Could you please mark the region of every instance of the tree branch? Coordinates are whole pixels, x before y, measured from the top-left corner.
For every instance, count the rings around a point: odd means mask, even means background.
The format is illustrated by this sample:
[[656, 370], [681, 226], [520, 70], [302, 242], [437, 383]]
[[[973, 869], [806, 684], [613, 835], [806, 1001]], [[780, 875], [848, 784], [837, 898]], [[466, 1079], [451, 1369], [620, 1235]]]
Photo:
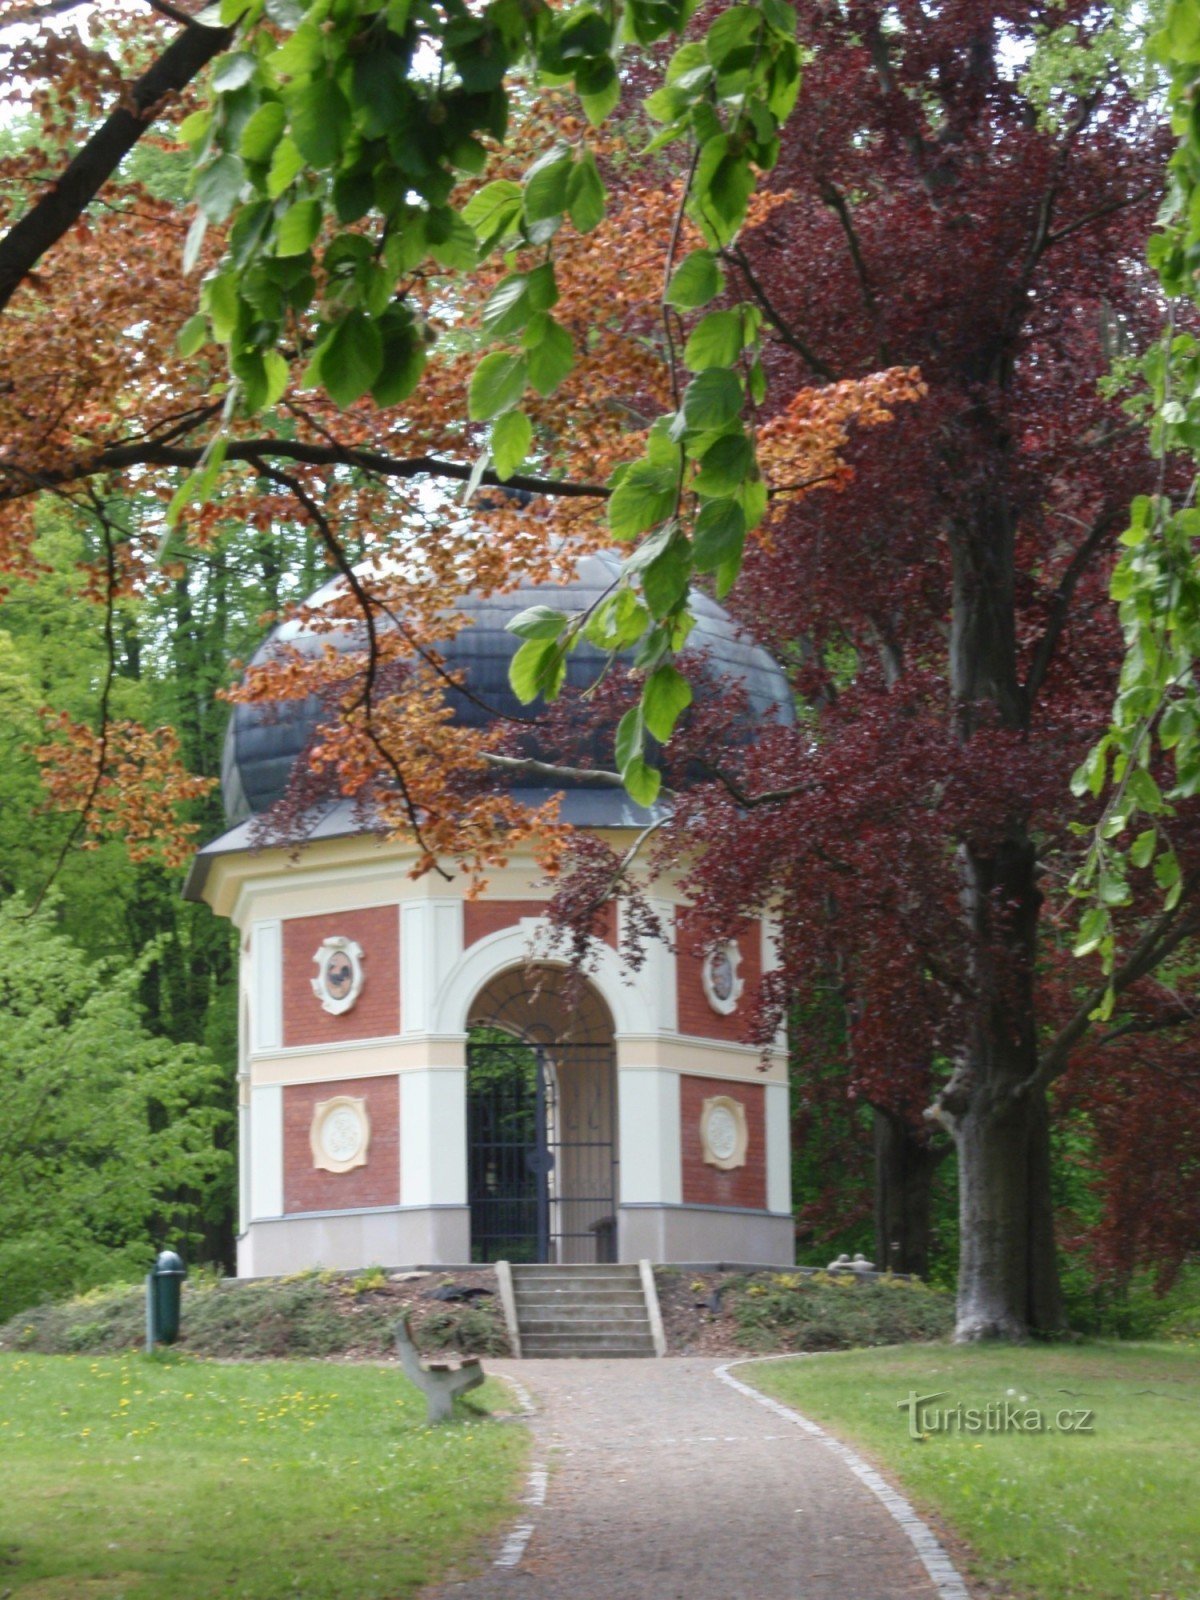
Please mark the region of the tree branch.
[[[428, 858], [434, 858], [424, 839], [420, 816], [399, 763], [377, 734], [372, 724], [374, 687], [379, 663], [378, 639], [372, 601], [323, 511], [298, 479], [278, 468], [264, 465], [262, 469], [264, 475], [289, 491], [308, 514], [331, 558], [359, 604], [368, 636], [368, 662], [362, 690], [351, 709], [363, 709], [367, 736], [376, 752], [393, 776], [401, 795], [415, 839]], [[451, 876], [434, 860], [435, 869], [448, 882]]]
[[879, 305], [872, 288], [861, 246], [845, 199], [832, 183], [824, 182], [821, 186], [821, 195], [824, 202], [837, 216], [845, 237], [866, 311], [876, 331], [878, 355], [882, 366], [891, 366], [891, 358], [886, 340], [881, 334]]
[[1150, 199], [1158, 192], [1156, 187], [1147, 186], [1132, 195], [1104, 202], [1078, 218], [1049, 234], [1046, 241], [1047, 249], [1089, 226], [1094, 222]]
[[742, 247], [730, 247], [722, 252], [724, 258], [732, 263], [742, 274], [753, 296], [785, 345], [800, 355], [812, 371], [830, 381], [835, 381], [836, 373], [796, 332], [783, 318], [765, 291]]
[[[1155, 968], [1200, 928], [1200, 916], [1188, 903], [1200, 885], [1200, 873], [1193, 873], [1185, 881], [1180, 905], [1156, 918], [1111, 980], [1111, 988], [1117, 996]], [[1020, 1098], [1045, 1088], [1066, 1070], [1071, 1051], [1091, 1026], [1092, 1014], [1105, 998], [1110, 984], [1101, 982], [1094, 987], [1044, 1052], [1038, 1069], [1013, 1089], [1012, 1098]]]
[[[399, 458], [381, 452], [334, 444], [325, 445], [302, 441], [269, 438], [230, 441], [225, 460], [249, 462], [265, 473], [274, 459], [315, 466], [349, 466], [386, 477], [406, 479], [424, 475], [465, 482], [471, 478], [473, 467], [429, 455]], [[160, 466], [193, 469], [202, 461], [206, 446], [172, 446], [159, 439], [147, 439], [110, 447], [73, 466], [39, 474], [38, 487], [54, 486], [82, 480], [95, 474], [138, 466]], [[606, 486], [516, 474], [504, 480], [491, 470], [485, 471], [479, 481], [490, 486], [570, 498], [607, 498], [611, 492]], [[0, 504], [33, 491], [28, 484], [20, 490], [0, 490]], [[12, 469], [0, 458], [0, 475]]]
[[1096, 520], [1084, 541], [1075, 552], [1049, 602], [1049, 615], [1046, 627], [1037, 644], [1022, 691], [1027, 711], [1031, 710], [1040, 690], [1067, 622], [1074, 594], [1085, 571], [1107, 537], [1120, 519], [1111, 509]]
[[22, 282], [42, 257], [70, 229], [145, 132], [166, 97], [185, 88], [213, 58], [225, 48], [231, 37], [231, 30], [206, 28], [191, 22], [137, 81], [122, 93], [120, 105], [105, 120], [57, 179], [0, 241], [0, 312], [5, 308]]

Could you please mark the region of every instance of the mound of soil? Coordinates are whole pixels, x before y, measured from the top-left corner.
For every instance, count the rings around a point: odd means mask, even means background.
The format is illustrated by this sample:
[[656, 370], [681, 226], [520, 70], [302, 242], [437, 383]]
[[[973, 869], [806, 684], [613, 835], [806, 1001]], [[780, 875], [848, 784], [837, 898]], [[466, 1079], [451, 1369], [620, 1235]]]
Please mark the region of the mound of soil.
[[[398, 1318], [408, 1312], [418, 1345], [425, 1351], [507, 1355], [508, 1341], [493, 1270], [481, 1267], [469, 1271], [387, 1273], [379, 1268], [357, 1273], [312, 1272], [264, 1280], [195, 1279], [184, 1285], [179, 1349], [201, 1356], [225, 1359], [312, 1357], [396, 1360], [392, 1329]], [[119, 1284], [66, 1301], [28, 1309], [0, 1328], [0, 1349], [59, 1354], [103, 1354], [142, 1347], [144, 1340], [144, 1287]]]

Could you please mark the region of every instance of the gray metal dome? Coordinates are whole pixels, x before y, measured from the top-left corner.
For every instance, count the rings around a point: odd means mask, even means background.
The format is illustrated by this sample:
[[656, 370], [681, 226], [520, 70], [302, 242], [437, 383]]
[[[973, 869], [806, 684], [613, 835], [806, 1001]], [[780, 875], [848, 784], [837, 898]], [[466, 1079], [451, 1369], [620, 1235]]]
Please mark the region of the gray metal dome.
[[[544, 604], [573, 613], [597, 602], [621, 570], [618, 557], [600, 553], [580, 559], [572, 581], [547, 585], [529, 585], [503, 594], [465, 597], [456, 608], [473, 620], [441, 649], [449, 672], [462, 672], [474, 699], [447, 691], [458, 722], [469, 727], [487, 726], [498, 715], [531, 715], [538, 707], [521, 706], [509, 684], [507, 669], [521, 641], [506, 630], [506, 624], [529, 605]], [[323, 715], [320, 701], [315, 698], [277, 705], [237, 704], [228, 725], [222, 760], [222, 790], [226, 814], [231, 825], [263, 813], [284, 794], [293, 765], [308, 744]], [[733, 681], [746, 694], [754, 724], [765, 722], [790, 725], [794, 719], [791, 692], [781, 668], [743, 633], [721, 606], [695, 591], [690, 602], [697, 621], [688, 642], [688, 651], [700, 654], [713, 678]], [[363, 648], [361, 637], [350, 630], [315, 634], [293, 620], [276, 627], [251, 660], [254, 666], [270, 660], [283, 645], [314, 656], [328, 645], [348, 650]], [[567, 683], [581, 690], [594, 681], [606, 656], [585, 640], [568, 656]], [[330, 600], [342, 585], [337, 578], [316, 591], [306, 604], [315, 609]], [[609, 806], [619, 798], [610, 788], [605, 796]]]

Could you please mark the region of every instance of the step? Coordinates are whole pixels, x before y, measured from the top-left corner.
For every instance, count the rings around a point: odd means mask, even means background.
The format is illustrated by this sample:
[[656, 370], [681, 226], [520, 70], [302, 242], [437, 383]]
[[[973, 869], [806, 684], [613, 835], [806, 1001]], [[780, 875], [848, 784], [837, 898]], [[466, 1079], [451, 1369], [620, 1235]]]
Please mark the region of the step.
[[578, 1286], [597, 1289], [622, 1285], [638, 1285], [641, 1281], [638, 1269], [614, 1269], [608, 1272], [595, 1268], [550, 1267], [546, 1268], [512, 1268], [513, 1281], [515, 1285], [535, 1284], [539, 1285]]
[[648, 1334], [643, 1339], [609, 1336], [584, 1336], [569, 1338], [558, 1335], [531, 1335], [528, 1339], [523, 1335], [522, 1344], [523, 1356], [532, 1358], [547, 1357], [654, 1357], [653, 1342]]
[[571, 1333], [604, 1332], [631, 1332], [640, 1335], [648, 1331], [647, 1319], [644, 1314], [639, 1315], [631, 1311], [624, 1316], [586, 1317], [564, 1316], [559, 1312], [548, 1311], [521, 1316], [520, 1325], [523, 1338], [526, 1331], [535, 1332], [558, 1330]]
[[646, 1298], [641, 1286], [622, 1286], [613, 1290], [591, 1290], [575, 1288], [568, 1283], [558, 1286], [541, 1283], [515, 1283], [514, 1290], [518, 1306], [525, 1306], [536, 1301], [541, 1306], [645, 1306]]

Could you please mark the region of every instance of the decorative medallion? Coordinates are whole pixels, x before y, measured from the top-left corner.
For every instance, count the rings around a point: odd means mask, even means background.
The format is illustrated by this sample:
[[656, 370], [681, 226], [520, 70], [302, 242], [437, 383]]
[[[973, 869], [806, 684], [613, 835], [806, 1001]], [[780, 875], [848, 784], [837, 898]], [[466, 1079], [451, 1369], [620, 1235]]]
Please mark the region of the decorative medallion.
[[741, 962], [741, 954], [737, 941], [731, 940], [717, 946], [706, 955], [702, 969], [702, 985], [709, 1006], [719, 1014], [728, 1016], [736, 1010], [745, 986], [738, 970]]
[[729, 1096], [721, 1095], [703, 1100], [700, 1121], [701, 1141], [705, 1163], [722, 1170], [731, 1170], [747, 1164], [748, 1132], [744, 1107], [741, 1102]]
[[361, 993], [365, 980], [362, 962], [363, 949], [354, 941], [339, 935], [324, 940], [312, 957], [318, 968], [318, 975], [311, 980], [313, 993], [321, 1001], [323, 1009], [330, 1014], [341, 1015], [353, 1007]]
[[341, 1173], [366, 1165], [370, 1136], [370, 1125], [365, 1099], [341, 1095], [315, 1104], [310, 1131], [314, 1167], [335, 1173]]

